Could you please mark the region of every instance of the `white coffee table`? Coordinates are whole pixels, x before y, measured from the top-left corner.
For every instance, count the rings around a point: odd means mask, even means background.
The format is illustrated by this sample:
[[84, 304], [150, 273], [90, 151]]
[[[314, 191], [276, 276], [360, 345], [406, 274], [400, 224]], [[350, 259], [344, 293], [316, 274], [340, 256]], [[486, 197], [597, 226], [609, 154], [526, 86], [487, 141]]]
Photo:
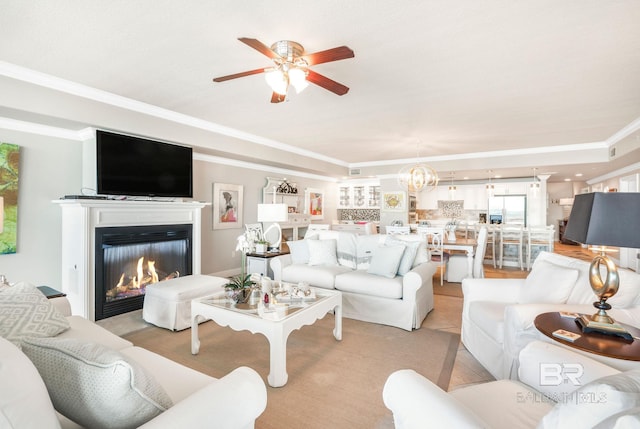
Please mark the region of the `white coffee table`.
[[221, 326], [228, 326], [236, 331], [245, 330], [255, 333], [261, 333], [268, 339], [270, 346], [270, 372], [267, 379], [270, 386], [275, 387], [281, 387], [287, 383], [288, 377], [286, 370], [286, 346], [288, 337], [291, 332], [307, 325], [311, 325], [326, 315], [329, 311], [334, 310], [335, 322], [333, 333], [336, 340], [342, 340], [342, 296], [340, 292], [336, 291], [313, 288], [317, 299], [310, 301], [295, 301], [291, 303], [272, 303], [269, 307], [280, 306], [280, 312], [264, 312], [257, 309], [239, 309], [230, 299], [226, 298], [224, 292], [193, 300], [191, 305], [192, 335], [191, 353], [195, 355], [200, 351], [200, 341], [198, 335], [198, 323], [209, 318]]

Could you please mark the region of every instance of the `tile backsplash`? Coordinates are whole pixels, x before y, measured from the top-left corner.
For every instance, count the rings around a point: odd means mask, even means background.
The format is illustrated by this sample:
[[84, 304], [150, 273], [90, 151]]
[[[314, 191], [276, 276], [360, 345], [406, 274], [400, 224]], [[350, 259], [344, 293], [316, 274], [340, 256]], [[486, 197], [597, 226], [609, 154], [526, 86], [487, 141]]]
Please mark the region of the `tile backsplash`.
[[343, 221], [347, 221], [351, 220], [356, 221], [380, 221], [380, 209], [337, 209], [338, 220]]

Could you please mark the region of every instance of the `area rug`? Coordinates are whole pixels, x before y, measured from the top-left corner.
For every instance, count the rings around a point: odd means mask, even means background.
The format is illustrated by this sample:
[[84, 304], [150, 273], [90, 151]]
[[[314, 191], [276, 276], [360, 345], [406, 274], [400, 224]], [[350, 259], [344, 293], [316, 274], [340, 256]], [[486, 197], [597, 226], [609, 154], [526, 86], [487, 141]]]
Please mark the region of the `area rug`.
[[[343, 319], [343, 341], [336, 341], [333, 336], [334, 317], [330, 314], [310, 326], [306, 326], [289, 336], [287, 348], [288, 383], [282, 388], [268, 388], [268, 406], [256, 423], [257, 429], [308, 428], [393, 428], [391, 412], [383, 405], [382, 392], [387, 377], [395, 370], [409, 368], [415, 370], [446, 390], [450, 379], [460, 339], [457, 334], [423, 328], [410, 332], [391, 327], [347, 319]], [[223, 376], [239, 366], [248, 366], [256, 370], [266, 383], [269, 367], [269, 346], [264, 336], [243, 331], [237, 332], [209, 321], [200, 325], [201, 352], [195, 356], [190, 354], [191, 331], [172, 332], [161, 328], [149, 327], [124, 336], [136, 345], [146, 348], [180, 363], [218, 378]], [[228, 412], [242, 412], [242, 403], [237, 408]]]

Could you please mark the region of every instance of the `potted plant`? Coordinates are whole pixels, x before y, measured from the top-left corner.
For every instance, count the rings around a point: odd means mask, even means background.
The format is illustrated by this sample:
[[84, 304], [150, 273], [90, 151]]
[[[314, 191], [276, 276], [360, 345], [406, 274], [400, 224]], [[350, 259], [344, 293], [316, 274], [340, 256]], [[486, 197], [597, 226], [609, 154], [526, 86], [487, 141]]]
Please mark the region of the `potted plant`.
[[263, 238], [261, 239], [259, 239], [256, 243], [256, 253], [266, 253], [269, 245], [269, 244], [270, 243]]
[[229, 282], [224, 285], [226, 293], [237, 302], [246, 302], [250, 295], [251, 289], [255, 284], [251, 279], [251, 274], [246, 273], [246, 255], [250, 250], [252, 245], [251, 240], [250, 233], [246, 233], [238, 237], [236, 251], [241, 251], [241, 271], [239, 275], [231, 277]]

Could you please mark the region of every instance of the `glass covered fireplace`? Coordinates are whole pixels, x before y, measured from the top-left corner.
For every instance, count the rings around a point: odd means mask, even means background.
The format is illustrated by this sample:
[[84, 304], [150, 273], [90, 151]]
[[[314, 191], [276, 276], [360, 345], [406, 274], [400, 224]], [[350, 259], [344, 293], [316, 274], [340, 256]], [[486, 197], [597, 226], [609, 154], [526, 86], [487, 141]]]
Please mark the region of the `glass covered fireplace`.
[[150, 284], [186, 275], [192, 274], [192, 225], [188, 224], [172, 225], [134, 226], [96, 228], [95, 233], [95, 276], [95, 319], [99, 320], [142, 308], [146, 287]]

